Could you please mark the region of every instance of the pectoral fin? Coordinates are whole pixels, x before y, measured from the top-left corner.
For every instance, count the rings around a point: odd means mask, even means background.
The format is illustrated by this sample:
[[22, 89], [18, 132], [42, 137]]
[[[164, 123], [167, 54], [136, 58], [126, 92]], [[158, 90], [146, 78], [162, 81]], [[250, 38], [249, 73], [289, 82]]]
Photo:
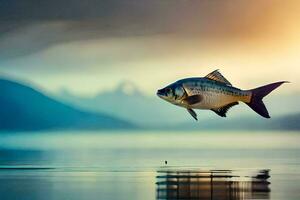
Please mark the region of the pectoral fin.
[[187, 108], [187, 110], [195, 120], [199, 120], [197, 118], [197, 116], [196, 112], [192, 109], [191, 108]]
[[196, 104], [201, 102], [203, 98], [202, 95], [191, 95], [193, 96], [188, 96], [184, 99], [182, 100], [185, 102], [189, 105], [191, 105]]

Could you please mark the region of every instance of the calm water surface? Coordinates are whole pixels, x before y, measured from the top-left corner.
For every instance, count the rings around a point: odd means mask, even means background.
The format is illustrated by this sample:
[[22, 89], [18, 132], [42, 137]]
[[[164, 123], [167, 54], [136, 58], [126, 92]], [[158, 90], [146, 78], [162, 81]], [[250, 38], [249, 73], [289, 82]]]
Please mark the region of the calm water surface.
[[44, 200], [87, 199], [128, 199], [132, 200], [179, 199], [270, 199], [278, 200], [300, 199], [300, 133], [294, 132], [169, 132], [150, 132], [65, 132], [1, 134], [0, 141], [0, 199]]

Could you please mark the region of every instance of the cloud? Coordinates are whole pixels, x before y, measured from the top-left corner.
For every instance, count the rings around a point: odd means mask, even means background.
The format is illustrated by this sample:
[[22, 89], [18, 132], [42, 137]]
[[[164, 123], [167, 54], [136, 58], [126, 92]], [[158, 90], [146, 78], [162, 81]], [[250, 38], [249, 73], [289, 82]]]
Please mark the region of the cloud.
[[283, 29], [287, 28], [286, 20], [290, 18], [288, 12], [293, 13], [297, 13], [300, 4], [292, 0], [282, 3], [282, 1], [256, 1], [255, 5], [252, 1], [235, 1], [231, 0], [221, 1], [216, 1], [204, 0], [200, 1], [186, 0], [155, 0], [151, 1], [145, 0], [104, 0], [100, 1], [94, 0], [64, 0], [38, 1], [30, 0], [24, 1], [11, 0], [0, 2], [0, 59], [11, 58], [33, 53], [37, 51], [42, 50], [56, 44], [73, 41], [115, 37], [152, 36], [150, 35], [172, 34], [181, 37], [191, 37], [195, 38], [223, 40], [242, 38], [246, 39], [257, 38], [267, 38], [272, 37], [277, 34], [281, 34]]
[[[53, 91], [57, 90], [62, 87], [66, 87], [77, 93], [86, 93], [90, 94], [108, 88], [112, 88], [123, 80], [129, 80], [140, 86], [146, 93], [151, 94], [158, 88], [183, 77], [200, 76], [204, 76], [211, 71], [219, 68], [224, 74], [235, 86], [246, 89], [251, 88], [271, 82], [282, 80], [287, 80], [298, 83], [298, 67], [300, 63], [298, 60], [298, 55], [299, 49], [286, 49], [266, 48], [262, 46], [259, 48], [255, 45], [244, 42], [240, 42], [238, 46], [210, 42], [206, 43], [201, 40], [188, 40], [174, 36], [156, 35], [151, 37], [145, 36], [137, 37], [115, 38], [104, 38], [100, 39], [75, 41], [67, 43], [58, 44], [36, 53], [0, 63], [2, 67], [1, 71], [19, 77], [34, 81], [35, 83]], [[289, 90], [299, 90], [299, 84], [291, 84], [285, 88]]]
[[[65, 0], [39, 1], [29, 0], [25, 1], [11, 0], [9, 1], [0, 1], [0, 72], [31, 80], [48, 89], [55, 90], [61, 87], [74, 88], [83, 92], [96, 92], [99, 88], [112, 87], [120, 81], [125, 79], [132, 80], [150, 93], [162, 85], [186, 76], [204, 75], [215, 68], [219, 68], [226, 73], [231, 75], [231, 81], [239, 83], [246, 88], [257, 85], [251, 85], [254, 78], [258, 84], [283, 78], [297, 83], [297, 73], [289, 73], [293, 71], [298, 72], [298, 61], [300, 25], [299, 19], [300, 11], [299, 1], [295, 0], [282, 1], [280, 0], [242, 1], [226, 0], [222, 1], [208, 0], [108, 0]], [[298, 86], [291, 86], [299, 90]]]

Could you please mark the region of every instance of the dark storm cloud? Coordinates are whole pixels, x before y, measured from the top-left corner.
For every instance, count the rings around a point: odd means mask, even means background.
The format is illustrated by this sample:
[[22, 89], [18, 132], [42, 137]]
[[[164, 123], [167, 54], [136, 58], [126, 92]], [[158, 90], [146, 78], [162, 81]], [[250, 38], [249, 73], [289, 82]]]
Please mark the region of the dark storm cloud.
[[[17, 0], [2, 0], [0, 5], [1, 19], [6, 20], [58, 20], [62, 19], [69, 20], [88, 18], [99, 17], [104, 16], [113, 11], [115, 7], [116, 1], [112, 0], [103, 1], [87, 0], [84, 1], [80, 0], [63, 0], [65, 1], [57, 0], [46, 1], [32, 0], [21, 1]], [[118, 4], [122, 4], [122, 2], [118, 2]]]
[[263, 16], [267, 15], [272, 5], [276, 5], [277, 0], [271, 2], [266, 0], [258, 1], [254, 4], [250, 1], [236, 1], [228, 0], [224, 1], [208, 0], [104, 0], [30, 0], [23, 1], [16, 0], [0, 0], [0, 59], [2, 59], [29, 54], [48, 47], [54, 44], [71, 41], [108, 37], [125, 37], [144, 36], [156, 34], [174, 34], [184, 36], [188, 35], [195, 37], [216, 37], [220, 38], [233, 37], [254, 32], [256, 28], [261, 26], [253, 26], [253, 22], [259, 23], [264, 21]]
[[102, 1], [88, 0], [83, 1], [81, 0], [55, 0], [47, 1], [29, 0], [25, 1], [13, 0], [7, 0], [5, 1], [0, 1], [0, 58], [2, 59], [29, 54], [36, 51], [57, 43], [75, 40], [91, 39], [105, 37], [120, 37], [150, 34], [154, 34], [168, 31], [170, 29], [171, 17], [162, 16], [161, 13], [168, 15], [168, 10], [172, 10], [175, 2], [171, 1], [107, 0]]
[[[100, 1], [92, 0], [63, 0], [39, 1], [29, 0], [25, 1], [11, 0], [0, 2], [0, 21], [5, 25], [4, 29], [7, 29], [8, 22], [15, 23], [21, 23], [19, 24], [59, 21], [72, 22], [76, 27], [76, 22], [82, 22], [85, 24], [83, 28], [97, 29], [98, 28], [117, 29], [121, 27], [126, 27], [130, 30], [134, 24], [145, 28], [152, 20], [154, 26], [167, 21], [169, 22], [166, 15], [172, 10], [180, 5], [174, 3], [177, 1], [161, 1], [153, 0], [155, 1], [137, 0], [104, 0]], [[160, 14], [165, 13], [165, 16]]]

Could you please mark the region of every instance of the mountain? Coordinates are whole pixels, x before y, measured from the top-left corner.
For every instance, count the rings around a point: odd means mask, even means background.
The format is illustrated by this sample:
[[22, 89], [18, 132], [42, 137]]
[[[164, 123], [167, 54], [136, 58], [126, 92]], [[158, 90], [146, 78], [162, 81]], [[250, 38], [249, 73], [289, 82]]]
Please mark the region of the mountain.
[[276, 127], [280, 129], [296, 130], [300, 130], [300, 113], [296, 114], [295, 114], [282, 117], [278, 119], [274, 122], [274, 126], [272, 127]]
[[116, 88], [112, 90], [99, 93], [92, 97], [84, 97], [77, 95], [72, 94], [72, 93], [65, 89], [61, 90], [57, 97], [59, 99], [67, 103], [86, 110], [91, 110], [101, 112], [122, 118], [131, 121], [144, 127], [147, 126], [169, 124], [175, 123], [179, 123], [189, 119], [185, 110], [176, 108], [175, 106], [163, 101], [156, 96], [155, 91], [151, 97], [144, 95], [144, 93], [138, 89], [138, 87], [132, 83], [127, 81], [122, 81]]
[[[272, 108], [271, 115], [272, 119], [264, 119], [258, 116], [243, 104], [232, 108], [229, 112], [227, 118], [222, 118], [209, 111], [197, 111], [199, 115], [199, 122], [194, 121], [184, 109], [172, 105], [157, 98], [145, 96], [135, 85], [129, 82], [123, 82], [114, 90], [101, 93], [92, 98], [76, 96], [65, 90], [61, 92], [59, 96], [64, 103], [54, 99], [28, 86], [12, 81], [4, 79], [0, 79], [0, 89], [1, 93], [0, 100], [1, 111], [0, 118], [0, 131], [27, 131], [38, 130], [61, 129], [125, 129], [136, 128], [136, 126], [126, 121], [120, 119], [125, 119], [139, 125], [144, 128], [149, 129], [182, 130], [259, 130], [263, 129], [268, 130], [300, 130], [300, 114], [298, 106], [292, 100], [286, 101], [284, 100], [288, 98], [280, 98], [276, 97], [277, 101], [266, 102], [267, 106]], [[289, 108], [294, 109], [295, 114], [284, 114], [278, 115], [277, 110], [286, 111]], [[273, 102], [285, 102], [284, 106], [280, 106]], [[293, 100], [298, 99], [296, 94]], [[272, 115], [275, 110], [275, 116]]]
[[1, 93], [0, 100], [1, 111], [0, 120], [0, 131], [26, 131], [37, 130], [60, 129], [113, 129], [134, 128], [134, 125], [123, 120], [104, 114], [84, 111], [60, 102], [30, 87], [10, 80], [0, 79], [0, 89]]
[[[272, 118], [268, 120], [263, 119], [254, 112], [246, 105], [242, 103], [230, 109], [227, 118], [221, 118], [211, 111], [197, 110], [199, 121], [195, 122], [184, 108], [177, 107], [166, 102], [157, 97], [154, 90], [152, 96], [147, 96], [134, 84], [125, 80], [119, 84], [115, 89], [108, 91], [102, 92], [92, 97], [84, 97], [73, 94], [65, 89], [60, 91], [57, 97], [70, 104], [89, 110], [95, 110], [116, 116], [122, 118], [127, 119], [146, 128], [170, 128], [175, 127], [179, 129], [229, 129], [253, 129], [257, 127], [265, 129], [270, 122], [275, 124], [268, 125], [268, 129], [275, 127], [280, 128], [279, 125], [285, 124], [284, 128], [290, 128], [285, 125], [294, 120], [300, 110], [299, 104], [300, 98], [300, 94], [298, 93], [279, 95], [279, 91], [274, 91], [271, 95], [267, 96], [264, 100]], [[295, 125], [291, 124], [292, 128]]]
[[192, 121], [184, 123], [168, 126], [162, 126], [157, 128], [165, 130], [247, 130], [251, 131], [260, 130], [281, 130], [300, 131], [300, 113], [297, 114], [294, 114], [271, 118], [272, 119], [266, 119], [259, 116], [243, 116], [238, 118], [236, 117], [232, 118], [226, 117], [228, 118], [220, 118], [217, 120], [209, 120], [203, 119], [197, 122], [196, 121]]

